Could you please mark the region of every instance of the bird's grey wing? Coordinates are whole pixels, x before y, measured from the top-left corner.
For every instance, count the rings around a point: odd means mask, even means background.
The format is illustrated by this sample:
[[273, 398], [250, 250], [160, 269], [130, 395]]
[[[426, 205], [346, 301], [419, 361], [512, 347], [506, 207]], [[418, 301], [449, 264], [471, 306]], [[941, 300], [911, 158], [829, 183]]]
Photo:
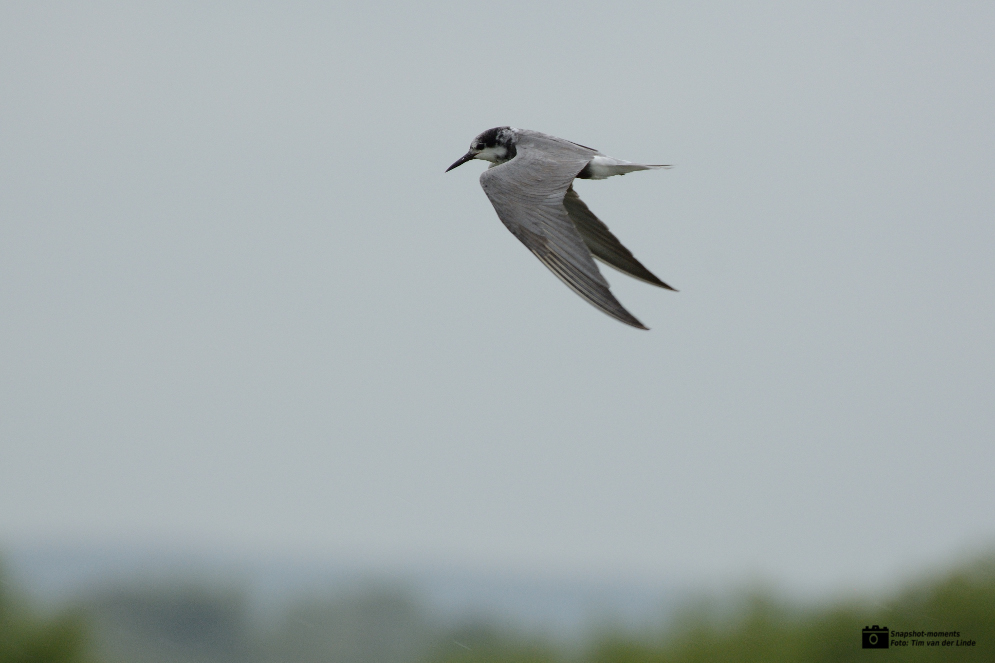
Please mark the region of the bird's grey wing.
[[628, 249], [611, 233], [609, 229], [588, 207], [580, 198], [571, 184], [565, 194], [563, 204], [585, 243], [594, 257], [626, 274], [654, 285], [671, 290], [676, 290], [663, 282], [638, 261]]
[[584, 159], [584, 163], [581, 163], [578, 172], [595, 156], [603, 156], [598, 150], [551, 135], [536, 131], [520, 129], [516, 129], [515, 133], [518, 146], [526, 149], [543, 151], [557, 159], [571, 158]]
[[590, 157], [564, 158], [560, 154], [553, 160], [545, 152], [519, 150], [517, 157], [503, 164], [487, 169], [480, 177], [481, 185], [501, 220], [518, 239], [570, 288], [598, 309], [620, 321], [641, 329], [647, 328], [622, 306], [611, 293], [607, 282], [600, 273], [587, 247], [570, 218], [563, 204], [564, 196], [574, 177]]

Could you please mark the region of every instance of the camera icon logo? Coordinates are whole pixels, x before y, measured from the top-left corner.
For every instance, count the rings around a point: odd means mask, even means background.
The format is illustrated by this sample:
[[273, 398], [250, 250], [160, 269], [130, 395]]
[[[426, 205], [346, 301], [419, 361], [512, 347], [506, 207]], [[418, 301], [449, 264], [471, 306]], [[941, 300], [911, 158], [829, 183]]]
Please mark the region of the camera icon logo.
[[890, 630], [886, 627], [879, 627], [877, 624], [870, 627], [865, 627], [862, 631], [862, 649], [885, 649], [889, 648], [889, 636]]

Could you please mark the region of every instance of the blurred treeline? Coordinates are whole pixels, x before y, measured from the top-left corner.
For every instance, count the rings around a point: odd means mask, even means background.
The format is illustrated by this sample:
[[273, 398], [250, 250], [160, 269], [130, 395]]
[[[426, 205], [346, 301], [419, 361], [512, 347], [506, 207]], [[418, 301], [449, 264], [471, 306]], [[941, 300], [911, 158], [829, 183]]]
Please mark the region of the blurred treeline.
[[90, 626], [81, 610], [70, 608], [46, 614], [34, 608], [23, 594], [19, 593], [4, 573], [5, 569], [0, 564], [0, 663], [28, 663], [54, 661], [73, 663], [88, 661], [89, 642], [87, 638]]
[[[121, 663], [318, 663], [453, 663], [550, 662], [565, 663], [778, 662], [863, 661], [870, 657], [907, 661], [995, 661], [995, 556], [973, 561], [943, 573], [910, 582], [906, 588], [884, 597], [859, 597], [817, 605], [801, 605], [764, 591], [740, 592], [730, 597], [693, 600], [656, 627], [640, 631], [593, 628], [583, 637], [564, 638], [552, 633], [526, 633], [480, 619], [457, 623], [441, 621], [408, 592], [383, 586], [360, 588], [331, 597], [302, 599], [265, 615], [253, 609], [243, 591], [189, 584], [109, 587], [91, 593], [58, 611], [42, 611], [32, 605], [0, 574], [0, 663], [86, 662]], [[861, 628], [873, 624], [907, 630], [958, 630], [962, 640], [975, 640], [975, 647], [892, 647], [887, 653], [861, 650]]]

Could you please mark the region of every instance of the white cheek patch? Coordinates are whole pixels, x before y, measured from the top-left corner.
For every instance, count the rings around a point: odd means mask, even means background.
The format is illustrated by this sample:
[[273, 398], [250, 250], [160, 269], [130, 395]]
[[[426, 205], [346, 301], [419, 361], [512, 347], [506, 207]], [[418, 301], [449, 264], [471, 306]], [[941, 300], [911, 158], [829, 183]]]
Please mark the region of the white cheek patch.
[[507, 153], [507, 149], [502, 146], [496, 146], [494, 147], [487, 147], [478, 154], [477, 154], [475, 158], [492, 162], [497, 163], [503, 160]]

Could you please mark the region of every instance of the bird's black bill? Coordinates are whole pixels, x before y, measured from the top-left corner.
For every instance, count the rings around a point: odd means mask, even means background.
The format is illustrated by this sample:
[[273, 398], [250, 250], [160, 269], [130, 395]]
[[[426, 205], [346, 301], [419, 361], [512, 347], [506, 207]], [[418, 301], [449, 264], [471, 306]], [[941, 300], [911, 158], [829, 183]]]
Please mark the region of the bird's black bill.
[[469, 152], [452, 164], [445, 172], [448, 172], [453, 169], [473, 159], [475, 155], [471, 152]]

